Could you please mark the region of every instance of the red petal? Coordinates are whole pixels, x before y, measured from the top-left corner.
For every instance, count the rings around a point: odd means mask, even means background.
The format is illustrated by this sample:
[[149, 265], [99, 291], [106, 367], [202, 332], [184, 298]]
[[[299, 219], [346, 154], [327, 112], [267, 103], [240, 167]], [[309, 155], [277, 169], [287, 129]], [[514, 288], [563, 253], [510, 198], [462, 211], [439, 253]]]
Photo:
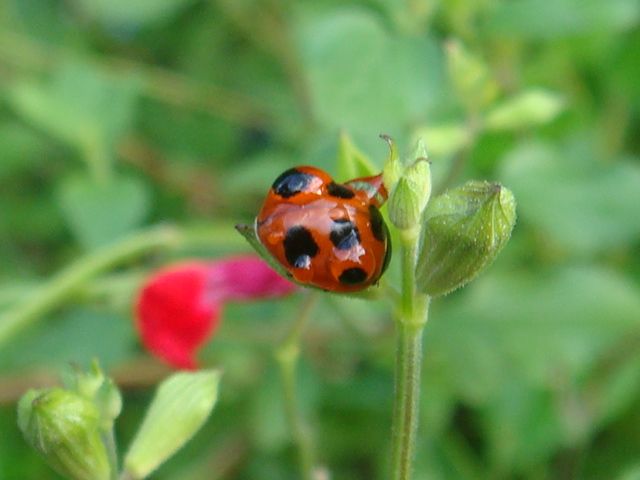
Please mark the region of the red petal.
[[153, 353], [174, 367], [186, 369], [196, 369], [195, 354], [211, 335], [219, 323], [221, 306], [212, 296], [207, 294], [207, 285], [209, 277], [209, 266], [203, 263], [191, 262], [178, 264], [156, 272], [145, 283], [139, 295], [136, 308], [137, 324], [144, 345]]
[[283, 278], [277, 273], [264, 261], [257, 256], [247, 255], [234, 257], [210, 263], [208, 290], [212, 298], [222, 300], [242, 300], [278, 297], [289, 294], [297, 288], [294, 284]]

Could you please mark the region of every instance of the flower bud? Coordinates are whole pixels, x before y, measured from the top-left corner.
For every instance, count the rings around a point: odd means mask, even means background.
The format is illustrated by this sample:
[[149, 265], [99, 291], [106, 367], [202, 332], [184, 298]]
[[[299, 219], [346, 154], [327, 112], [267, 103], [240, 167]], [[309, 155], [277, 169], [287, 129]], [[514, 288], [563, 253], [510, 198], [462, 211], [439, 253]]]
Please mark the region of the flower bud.
[[393, 224], [400, 229], [404, 230], [411, 229], [419, 224], [423, 211], [428, 203], [431, 192], [431, 182], [430, 163], [424, 158], [419, 158], [414, 164], [407, 168], [400, 178], [395, 188], [391, 193], [388, 206], [390, 219]]
[[66, 380], [65, 386], [93, 403], [97, 407], [100, 414], [101, 424], [102, 429], [106, 431], [112, 428], [114, 420], [119, 416], [122, 406], [122, 398], [119, 390], [112, 380], [104, 375], [96, 359], [94, 360], [90, 370], [86, 372], [76, 368]]
[[432, 296], [444, 295], [458, 288], [471, 280], [495, 259], [510, 237], [516, 218], [514, 197], [509, 190], [496, 183], [470, 181], [463, 186], [445, 193], [433, 199], [425, 212], [423, 232], [416, 270], [416, 279], [419, 290]]
[[76, 393], [57, 388], [42, 390], [29, 390], [18, 403], [18, 425], [28, 443], [41, 454], [50, 466], [63, 476], [72, 480], [109, 480], [110, 470], [106, 449], [100, 438], [100, 414], [97, 408], [87, 399]]
[[193, 373], [180, 373], [172, 375], [160, 385], [138, 432], [124, 460], [125, 469], [130, 478], [145, 478], [193, 437], [206, 420], [217, 400], [220, 372], [210, 370]]

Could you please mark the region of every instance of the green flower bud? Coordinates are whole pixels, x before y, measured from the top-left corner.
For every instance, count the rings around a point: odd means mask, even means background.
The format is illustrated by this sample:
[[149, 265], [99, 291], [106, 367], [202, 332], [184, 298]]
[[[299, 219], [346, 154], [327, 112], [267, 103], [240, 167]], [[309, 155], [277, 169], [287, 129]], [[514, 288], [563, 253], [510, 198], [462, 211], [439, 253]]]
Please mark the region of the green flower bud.
[[106, 432], [111, 428], [115, 419], [119, 416], [122, 406], [122, 398], [119, 390], [112, 380], [104, 375], [97, 360], [94, 360], [90, 370], [86, 372], [75, 368], [65, 379], [65, 386], [70, 390], [74, 391], [96, 405], [100, 413], [102, 427]]
[[391, 137], [383, 134], [379, 136], [385, 141], [386, 141], [389, 147], [389, 155], [383, 167], [383, 182], [387, 190], [390, 191], [394, 188], [400, 177], [403, 169], [403, 166], [398, 153], [395, 143]]
[[419, 158], [414, 164], [407, 168], [400, 178], [389, 199], [389, 217], [392, 223], [401, 230], [411, 229], [419, 224], [423, 211], [428, 203], [431, 192], [431, 180], [430, 165], [426, 158]]
[[516, 220], [515, 203], [513, 195], [509, 190], [496, 183], [471, 181], [460, 187], [433, 198], [425, 212], [422, 238], [416, 270], [416, 279], [419, 290], [432, 296], [444, 295], [462, 286], [471, 280], [494, 260], [509, 239]]
[[73, 480], [108, 480], [110, 476], [110, 468], [106, 449], [101, 440], [100, 431], [100, 414], [97, 408], [89, 401], [76, 393], [57, 388], [42, 390], [29, 390], [18, 403], [18, 425], [28, 443], [41, 454], [50, 466], [63, 476]]
[[160, 385], [138, 432], [125, 458], [125, 469], [130, 478], [141, 479], [147, 476], [191, 439], [208, 417], [217, 399], [218, 388], [220, 373], [216, 371], [202, 371], [194, 373], [180, 373], [172, 375]]

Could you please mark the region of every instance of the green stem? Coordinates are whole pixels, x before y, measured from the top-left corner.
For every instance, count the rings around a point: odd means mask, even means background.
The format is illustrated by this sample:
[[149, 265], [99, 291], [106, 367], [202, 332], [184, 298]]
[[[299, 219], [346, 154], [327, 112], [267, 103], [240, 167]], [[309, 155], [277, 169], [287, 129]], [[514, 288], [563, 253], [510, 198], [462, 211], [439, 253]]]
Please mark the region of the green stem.
[[416, 293], [415, 284], [415, 270], [418, 235], [418, 231], [401, 231], [402, 247], [402, 287], [401, 302], [396, 323], [397, 341], [395, 376], [396, 380], [393, 416], [392, 441], [392, 480], [410, 480], [416, 440], [419, 412], [423, 329], [427, 321], [429, 303], [430, 297]]
[[296, 319], [284, 340], [277, 350], [275, 355], [279, 365], [283, 390], [285, 412], [290, 431], [297, 450], [300, 475], [303, 480], [313, 480], [314, 458], [310, 434], [301, 414], [298, 404], [296, 384], [296, 372], [298, 360], [300, 353], [300, 337], [318, 297], [317, 292], [311, 292], [306, 294]]
[[108, 430], [104, 431], [102, 437], [103, 437], [103, 441], [107, 450], [108, 457], [111, 473], [110, 480], [118, 480], [118, 462], [117, 449], [114, 432], [113, 425]]
[[117, 243], [108, 246], [82, 257], [57, 274], [49, 281], [19, 299], [15, 305], [0, 315], [0, 347], [16, 334], [36, 322], [50, 311], [58, 307], [79, 290], [91, 279], [104, 272], [131, 259], [157, 249], [166, 249], [181, 246], [198, 246], [203, 244], [216, 245], [223, 243], [226, 236], [222, 234], [231, 230], [231, 226], [221, 229], [211, 229], [205, 233], [200, 229], [191, 233], [168, 225], [149, 229], [130, 236]]

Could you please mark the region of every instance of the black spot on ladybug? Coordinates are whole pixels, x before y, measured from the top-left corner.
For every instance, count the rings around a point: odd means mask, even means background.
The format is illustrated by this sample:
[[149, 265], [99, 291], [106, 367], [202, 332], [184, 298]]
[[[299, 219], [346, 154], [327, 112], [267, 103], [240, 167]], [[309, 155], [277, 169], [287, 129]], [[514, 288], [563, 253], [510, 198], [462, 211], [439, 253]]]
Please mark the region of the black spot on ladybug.
[[306, 269], [310, 267], [311, 259], [318, 253], [319, 249], [310, 232], [304, 227], [299, 225], [291, 228], [287, 231], [284, 241], [284, 250], [285, 256], [290, 265], [296, 268], [302, 268]]
[[327, 190], [330, 195], [336, 197], [345, 199], [349, 199], [354, 198], [355, 194], [352, 190], [348, 188], [343, 185], [338, 184], [334, 182], [332, 182], [327, 185]]
[[352, 268], [348, 268], [341, 273], [339, 277], [339, 281], [344, 284], [352, 285], [361, 283], [366, 280], [367, 276], [366, 272], [363, 269], [356, 267]]
[[382, 216], [377, 207], [373, 205], [369, 205], [369, 210], [371, 229], [373, 235], [378, 241], [384, 242], [387, 236], [387, 229]]
[[392, 245], [390, 237], [388, 233], [388, 228], [385, 223], [384, 225], [383, 223], [384, 229], [384, 230], [388, 238], [388, 241], [386, 247], [385, 256], [383, 260], [383, 263], [380, 275], [385, 272], [389, 265], [391, 259], [392, 253]]
[[360, 236], [357, 228], [354, 223], [346, 219], [338, 219], [333, 222], [331, 229], [330, 237], [331, 241], [336, 248], [340, 250], [348, 250], [360, 243]]
[[272, 188], [274, 192], [284, 198], [289, 198], [305, 190], [314, 176], [301, 172], [294, 168], [282, 173], [273, 183]]

